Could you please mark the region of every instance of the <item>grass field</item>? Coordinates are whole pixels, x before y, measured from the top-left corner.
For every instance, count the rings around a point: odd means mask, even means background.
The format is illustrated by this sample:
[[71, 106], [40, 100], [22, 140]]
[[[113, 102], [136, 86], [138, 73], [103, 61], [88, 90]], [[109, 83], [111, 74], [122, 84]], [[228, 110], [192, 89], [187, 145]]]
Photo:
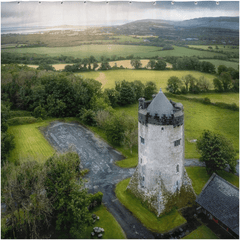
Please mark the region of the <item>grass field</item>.
[[218, 66], [221, 65], [225, 65], [227, 67], [231, 67], [237, 70], [238, 70], [239, 64], [238, 62], [233, 62], [221, 60], [213, 59], [208, 59], [204, 60], [199, 60], [201, 61], [205, 61], [210, 62], [215, 65], [216, 72], [217, 72]]
[[[196, 194], [198, 195], [201, 193], [202, 189], [209, 179], [210, 177], [207, 173], [205, 167], [186, 167], [186, 172], [187, 170], [188, 175], [192, 181], [192, 185]], [[233, 174], [229, 173], [225, 171], [218, 171], [217, 174], [221, 177], [228, 181], [232, 184], [239, 188], [239, 177]]]
[[[91, 232], [93, 232], [93, 228], [96, 227], [100, 227], [104, 229], [105, 231], [102, 238], [105, 239], [124, 239], [126, 238], [124, 233], [120, 226], [111, 213], [109, 213], [107, 209], [102, 205], [93, 210], [93, 213], [100, 217], [100, 220], [95, 222], [93, 226], [88, 227], [86, 231], [82, 234], [81, 239], [91, 239]], [[95, 237], [96, 239], [98, 238], [96, 237]]]
[[[184, 119], [185, 137], [185, 158], [199, 158], [200, 156], [196, 148], [196, 143], [190, 141], [199, 138], [205, 129], [224, 135], [227, 139], [231, 140], [233, 144], [236, 151], [239, 151], [239, 112], [233, 111], [226, 109], [222, 109], [214, 106], [201, 104], [202, 103], [193, 102], [185, 100], [180, 100], [183, 105], [184, 107], [184, 113], [185, 121]], [[134, 117], [137, 121], [138, 115], [138, 104], [134, 104], [126, 107], [116, 108], [117, 112], [118, 111]], [[178, 102], [179, 100], [177, 99], [172, 98], [173, 101]]]
[[20, 159], [20, 161], [24, 160], [24, 158], [33, 158], [38, 161], [43, 162], [49, 157], [53, 155], [55, 151], [44, 137], [38, 128], [42, 126], [46, 126], [52, 121], [50, 120], [46, 121], [32, 124], [13, 126], [9, 127], [8, 132], [14, 135], [15, 139], [14, 140], [16, 144], [16, 145], [15, 149], [11, 152], [10, 157], [10, 161], [14, 161], [16, 159]]
[[205, 93], [203, 94], [190, 94], [182, 95], [190, 98], [206, 98], [206, 97], [210, 99], [212, 103], [221, 102], [223, 102], [229, 104], [235, 103], [236, 104], [239, 106], [239, 93]]
[[202, 58], [206, 57], [207, 58], [212, 58], [217, 55], [222, 56], [223, 54], [212, 52], [195, 50], [187, 48], [174, 46], [174, 50], [161, 51], [161, 47], [148, 46], [120, 45], [115, 45], [111, 44], [101, 45], [92, 44], [88, 45], [83, 45], [75, 47], [46, 47], [24, 48], [14, 48], [2, 49], [2, 52], [26, 53], [47, 54], [50, 56], [58, 56], [63, 55], [68, 56], [72, 56], [76, 58], [84, 58], [88, 57], [92, 55], [99, 61], [101, 56], [109, 57], [109, 58], [113, 55], [119, 56], [126, 57], [132, 54], [136, 57], [138, 56], [142, 58], [147, 58], [157, 56], [161, 57], [168, 56], [181, 56], [179, 57], [188, 56], [199, 56]]
[[203, 225], [199, 227], [195, 230], [183, 238], [184, 239], [218, 239], [218, 238], [210, 229]]
[[116, 194], [117, 197], [124, 206], [132, 212], [132, 214], [136, 217], [142, 222], [144, 226], [153, 231], [162, 233], [167, 232], [176, 227], [185, 223], [187, 221], [175, 210], [173, 210], [169, 213], [158, 218], [155, 214], [143, 206], [140, 200], [126, 190], [127, 187], [130, 180], [130, 178], [128, 178], [118, 183], [115, 190]]
[[[189, 74], [193, 75], [197, 79], [201, 76], [203, 76], [211, 82], [212, 82], [215, 77], [215, 76], [211, 74], [203, 73], [196, 71], [187, 71], [181, 70], [183, 71], [167, 70], [162, 71], [152, 70], [128, 70], [125, 69], [121, 70], [114, 70], [102, 71], [102, 72], [105, 76], [105, 78], [103, 78], [104, 83], [104, 88], [114, 88], [115, 86], [115, 81], [123, 81], [121, 80], [131, 81], [140, 80], [144, 84], [149, 81], [153, 81], [157, 86], [158, 89], [163, 88], [161, 89], [166, 90], [167, 84], [168, 79], [172, 76], [176, 76], [180, 78]], [[83, 73], [78, 73], [80, 74], [87, 78], [92, 78], [93, 76], [92, 72], [85, 72]]]
[[[231, 46], [225, 46], [225, 47], [224, 49], [224, 45], [187, 45], [191, 48], [195, 48], [207, 50], [212, 50], [208, 48], [208, 47], [212, 47], [213, 52], [214, 51], [218, 51], [231, 52], [236, 52], [236, 54], [239, 50], [239, 48], [231, 48]], [[218, 49], [216, 49], [216, 46], [218, 46]]]

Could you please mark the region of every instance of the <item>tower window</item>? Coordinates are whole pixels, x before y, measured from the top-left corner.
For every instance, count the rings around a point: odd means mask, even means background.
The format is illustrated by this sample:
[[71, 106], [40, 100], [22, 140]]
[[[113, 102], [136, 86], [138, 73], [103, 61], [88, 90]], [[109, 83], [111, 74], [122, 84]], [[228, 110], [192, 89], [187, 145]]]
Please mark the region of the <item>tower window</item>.
[[142, 157], [140, 160], [140, 163], [142, 163]]
[[164, 127], [162, 127], [161, 130], [164, 130]]
[[177, 164], [176, 169], [177, 174], [179, 171], [179, 164]]
[[180, 145], [180, 141], [181, 139], [174, 141], [174, 146], [176, 146]]
[[145, 139], [141, 137], [140, 137], [142, 145], [143, 144], [145, 144]]
[[145, 179], [143, 175], [142, 180], [143, 182]]

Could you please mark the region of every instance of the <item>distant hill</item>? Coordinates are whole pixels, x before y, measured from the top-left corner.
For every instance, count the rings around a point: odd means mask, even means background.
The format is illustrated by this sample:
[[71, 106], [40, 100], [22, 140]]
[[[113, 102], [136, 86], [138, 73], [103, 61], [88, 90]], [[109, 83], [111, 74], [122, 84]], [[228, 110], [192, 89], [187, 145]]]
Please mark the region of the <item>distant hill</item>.
[[176, 27], [189, 28], [197, 27], [216, 28], [220, 28], [234, 30], [239, 30], [239, 17], [207, 17], [205, 18], [197, 18], [189, 20], [175, 22], [173, 21], [169, 21], [168, 23]]
[[[239, 17], [207, 17], [205, 18], [197, 18], [189, 20], [181, 21], [173, 21], [149, 19], [139, 20], [128, 23], [121, 25], [109, 27], [107, 31], [114, 33], [118, 35], [151, 35], [158, 36], [165, 39], [172, 40], [178, 40], [191, 38], [194, 39], [198, 39], [211, 40], [216, 41], [216, 38], [219, 43], [228, 42], [237, 45], [239, 41]], [[150, 40], [153, 42], [154, 40]]]

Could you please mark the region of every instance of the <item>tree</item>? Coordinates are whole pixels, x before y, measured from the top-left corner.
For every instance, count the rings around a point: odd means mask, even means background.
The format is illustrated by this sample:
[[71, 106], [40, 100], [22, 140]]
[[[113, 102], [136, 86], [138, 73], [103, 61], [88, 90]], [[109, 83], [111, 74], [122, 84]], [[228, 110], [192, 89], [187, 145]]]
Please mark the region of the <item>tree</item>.
[[200, 76], [199, 80], [198, 78], [197, 84], [201, 92], [207, 92], [209, 90], [211, 83], [210, 85], [210, 81], [203, 76]]
[[235, 151], [231, 142], [221, 135], [205, 130], [202, 135], [200, 139], [198, 139], [197, 144], [197, 148], [201, 154], [200, 161], [204, 161], [206, 165], [206, 169], [209, 174], [211, 174], [216, 171], [225, 169], [229, 164], [230, 168], [230, 169], [233, 174], [236, 170], [235, 169], [237, 163], [235, 159]]
[[41, 63], [37, 69], [38, 70], [44, 70], [51, 71], [55, 71], [55, 69], [56, 68], [52, 67], [52, 65], [49, 65], [45, 63]]
[[219, 75], [223, 72], [227, 72], [228, 70], [228, 68], [224, 65], [219, 65], [218, 68], [218, 75]]
[[154, 69], [156, 64], [156, 60], [152, 59], [148, 62], [147, 67], [147, 68], [151, 67], [149, 68]]
[[50, 225], [50, 221], [51, 217], [52, 209], [51, 201], [47, 198], [46, 193], [44, 189], [44, 184], [46, 173], [41, 165], [34, 161], [25, 160], [25, 162], [21, 163], [20, 166], [13, 168], [11, 165], [7, 164], [4, 165], [3, 170], [5, 174], [5, 180], [2, 186], [2, 192], [5, 204], [6, 204], [9, 223], [11, 225], [10, 234], [14, 238], [40, 238], [42, 232], [46, 230]]
[[124, 137], [124, 129], [125, 131], [124, 119], [122, 115], [118, 114], [115, 114], [105, 122], [105, 130], [107, 137], [108, 141], [109, 141], [113, 144], [119, 146], [123, 143]]
[[152, 99], [152, 95], [156, 93], [157, 93], [157, 88], [155, 83], [151, 81], [149, 81], [145, 84], [144, 95], [145, 99], [148, 100]]
[[119, 94], [118, 104], [123, 106], [131, 104], [135, 102], [136, 100], [135, 92], [130, 82], [123, 80], [121, 83], [120, 87]]
[[91, 220], [91, 216], [88, 209], [90, 202], [89, 196], [87, 194], [87, 189], [83, 188], [83, 182], [80, 176], [80, 160], [77, 154], [78, 153], [70, 152], [65, 154], [59, 155], [55, 155], [47, 160], [45, 164], [46, 169], [47, 173], [46, 178], [45, 185], [47, 196], [52, 201], [56, 230], [61, 232], [62, 231], [68, 233], [67, 238], [80, 238], [79, 234], [86, 229], [86, 226], [90, 224]]
[[140, 60], [141, 59], [132, 59], [131, 61], [131, 65], [136, 69], [137, 69], [141, 68], [142, 64]]
[[214, 78], [213, 80], [214, 88], [216, 92], [223, 92], [223, 88], [222, 83], [219, 78]]
[[174, 93], [179, 93], [182, 85], [183, 84], [181, 80], [177, 77], [175, 76], [173, 76], [168, 79], [167, 90], [171, 93], [176, 94]]
[[200, 61], [200, 71], [202, 72], [211, 73], [215, 73], [215, 65], [211, 63], [206, 61], [202, 61], [201, 63]]
[[133, 81], [135, 82], [131, 82], [132, 87], [134, 90], [136, 98], [136, 101], [138, 101], [138, 99], [144, 96], [144, 90], [145, 86], [144, 85], [141, 81], [137, 80]]
[[222, 72], [220, 76], [220, 80], [222, 83], [223, 88], [225, 92], [229, 90], [230, 90], [230, 89], [232, 85], [232, 79], [230, 73], [226, 72]]
[[118, 91], [114, 89], [105, 89], [104, 92], [104, 94], [106, 94], [109, 100], [112, 107], [116, 107], [117, 106], [118, 98], [119, 100], [119, 95], [120, 95]]
[[128, 117], [126, 118], [125, 119], [125, 123], [124, 140], [124, 145], [128, 147], [130, 150], [131, 155], [132, 153], [132, 148], [138, 144], [138, 125], [137, 121], [133, 118], [132, 117]]
[[167, 65], [166, 62], [160, 59], [156, 62], [155, 67], [155, 69], [158, 70], [165, 70]]
[[2, 102], [1, 103], [1, 165], [2, 167], [7, 160], [7, 159], [11, 151], [15, 148], [14, 135], [11, 134], [7, 132], [8, 128], [7, 120], [8, 120], [10, 115], [10, 111], [9, 106], [8, 106]]

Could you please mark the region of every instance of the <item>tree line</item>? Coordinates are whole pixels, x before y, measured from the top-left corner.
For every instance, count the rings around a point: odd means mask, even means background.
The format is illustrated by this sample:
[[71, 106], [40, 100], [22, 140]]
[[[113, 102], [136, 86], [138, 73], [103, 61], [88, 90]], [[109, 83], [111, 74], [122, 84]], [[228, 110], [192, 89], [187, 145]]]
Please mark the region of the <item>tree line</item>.
[[100, 192], [94, 195], [88, 194], [86, 189], [83, 186], [82, 174], [84, 171], [79, 168], [80, 160], [77, 153], [73, 152], [60, 155], [56, 154], [48, 159], [44, 164], [39, 163], [33, 160], [25, 159], [16, 166], [9, 163], [4, 164], [1, 170], [2, 172], [1, 191], [2, 201], [5, 205], [5, 210], [2, 214], [2, 220], [5, 224], [2, 224], [1, 233], [2, 238], [28, 238], [32, 239], [43, 238], [50, 238], [51, 235], [62, 238], [81, 238], [81, 234], [86, 230], [86, 227], [93, 224], [93, 220], [89, 211], [93, 207], [101, 204], [103, 194]]

